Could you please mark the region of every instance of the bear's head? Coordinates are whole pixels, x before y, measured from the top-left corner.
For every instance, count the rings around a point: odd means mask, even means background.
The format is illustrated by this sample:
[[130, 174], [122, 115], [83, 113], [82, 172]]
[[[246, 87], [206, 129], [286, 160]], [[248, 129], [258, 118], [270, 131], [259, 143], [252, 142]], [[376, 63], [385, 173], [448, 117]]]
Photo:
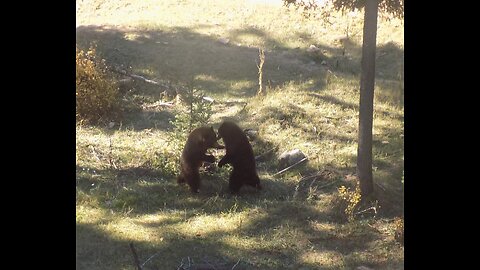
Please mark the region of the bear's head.
[[238, 144], [239, 142], [243, 140], [247, 140], [247, 138], [245, 134], [241, 128], [236, 124], [234, 122], [228, 121], [224, 121], [220, 126], [218, 130], [218, 139], [222, 138], [224, 143], [227, 145], [233, 146]]
[[209, 127], [211, 128], [206, 128], [204, 132], [202, 134], [200, 141], [202, 145], [205, 149], [212, 148], [220, 149], [224, 149], [225, 147], [217, 142], [218, 138], [217, 135], [214, 130], [213, 127]]

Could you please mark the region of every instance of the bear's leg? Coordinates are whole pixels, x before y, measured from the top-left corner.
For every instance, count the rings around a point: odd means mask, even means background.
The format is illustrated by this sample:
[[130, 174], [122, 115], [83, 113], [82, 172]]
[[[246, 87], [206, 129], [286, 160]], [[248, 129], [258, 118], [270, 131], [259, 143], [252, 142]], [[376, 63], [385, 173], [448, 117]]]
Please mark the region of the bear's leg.
[[218, 165], [218, 167], [222, 167], [223, 165], [228, 164], [232, 162], [232, 156], [227, 153], [219, 162]]
[[185, 183], [185, 179], [183, 175], [183, 173], [180, 173], [177, 177], [177, 182], [178, 184]]
[[180, 171], [177, 177], [177, 182], [178, 184], [185, 183], [188, 176], [188, 172], [189, 168], [185, 163], [182, 155], [180, 162]]
[[263, 187], [259, 184], [261, 183], [255, 183], [257, 184], [253, 183], [249, 183], [248, 185], [249, 185], [259, 190], [263, 189], [261, 188]]
[[257, 175], [253, 175], [250, 177], [248, 177], [248, 183], [246, 183], [246, 184], [256, 188], [259, 190], [263, 189], [262, 188], [262, 186], [260, 184], [260, 180], [258, 176]]
[[200, 176], [198, 170], [194, 172], [190, 172], [188, 179], [187, 177], [188, 184], [192, 193], [199, 193], [200, 181]]
[[231, 174], [229, 180], [229, 188], [231, 193], [234, 194], [238, 193], [243, 183], [241, 182], [243, 181], [241, 173], [234, 169]]
[[215, 157], [212, 155], [204, 155], [202, 158], [202, 160], [210, 163], [214, 163], [215, 161]]

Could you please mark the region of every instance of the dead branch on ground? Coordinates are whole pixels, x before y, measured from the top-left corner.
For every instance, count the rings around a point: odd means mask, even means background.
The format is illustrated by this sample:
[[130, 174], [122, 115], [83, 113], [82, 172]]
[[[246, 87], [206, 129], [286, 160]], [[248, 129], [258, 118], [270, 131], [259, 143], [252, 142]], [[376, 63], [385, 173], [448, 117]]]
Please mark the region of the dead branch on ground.
[[135, 250], [133, 243], [130, 243], [129, 245], [131, 250], [133, 254], [135, 264], [137, 268], [137, 270], [142, 270], [142, 268], [139, 261], [138, 256]]
[[296, 163], [278, 172], [273, 175], [274, 176], [278, 175], [285, 172], [298, 165], [307, 160], [309, 159], [306, 157]]

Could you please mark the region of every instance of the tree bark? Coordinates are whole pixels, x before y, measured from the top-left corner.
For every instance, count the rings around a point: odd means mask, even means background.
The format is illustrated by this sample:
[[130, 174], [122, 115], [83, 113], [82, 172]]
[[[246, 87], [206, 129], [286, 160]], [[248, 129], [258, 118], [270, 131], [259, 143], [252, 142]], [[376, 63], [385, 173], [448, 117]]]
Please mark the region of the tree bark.
[[372, 139], [373, 117], [373, 106], [375, 78], [375, 64], [376, 42], [377, 28], [378, 0], [365, 0], [365, 7], [363, 35], [362, 57], [361, 64], [360, 99], [358, 144], [357, 159], [357, 175], [359, 179], [362, 198], [373, 194], [372, 154]]

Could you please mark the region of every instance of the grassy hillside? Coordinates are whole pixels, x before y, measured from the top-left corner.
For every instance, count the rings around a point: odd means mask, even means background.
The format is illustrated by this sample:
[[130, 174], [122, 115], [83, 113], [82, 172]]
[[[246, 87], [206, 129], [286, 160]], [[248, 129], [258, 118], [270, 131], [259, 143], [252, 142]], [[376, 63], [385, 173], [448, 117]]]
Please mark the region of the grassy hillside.
[[[403, 246], [394, 239], [395, 217], [403, 215], [403, 31], [403, 22], [383, 15], [379, 21], [374, 117], [374, 181], [379, 200], [375, 217], [370, 210], [350, 223], [346, 220], [338, 187], [345, 186], [354, 190], [357, 142], [362, 12], [342, 14], [333, 11], [328, 19], [303, 17], [300, 11], [285, 8], [277, 1], [181, 1], [175, 0], [115, 1], [85, 0], [77, 2], [77, 45], [85, 50], [94, 43], [98, 54], [108, 65], [162, 83], [157, 85], [138, 80], [129, 83], [120, 91], [126, 108], [122, 118], [107, 119], [95, 125], [78, 123], [76, 135], [77, 238], [76, 247], [77, 269], [136, 269], [128, 243], [133, 243], [145, 269], [287, 269], [354, 269], [359, 266], [381, 269], [403, 269]], [[242, 127], [258, 130], [258, 139], [251, 141], [256, 155], [272, 153], [256, 164], [264, 189], [261, 193], [245, 187], [237, 197], [228, 194], [228, 167], [202, 173], [202, 188], [199, 195], [192, 195], [186, 186], [178, 186], [175, 181], [183, 134], [178, 134], [172, 121], [186, 110], [185, 104], [165, 93], [193, 88], [215, 100], [209, 122], [216, 129], [224, 119], [235, 119]], [[309, 161], [280, 175], [275, 156], [297, 147], [307, 155]], [[263, 72], [267, 95], [258, 97], [258, 47], [265, 48], [266, 58]], [[223, 150], [213, 150], [218, 160], [225, 154]], [[175, 106], [155, 106], [159, 101], [170, 102]], [[312, 44], [320, 50], [313, 52], [307, 50]]]

